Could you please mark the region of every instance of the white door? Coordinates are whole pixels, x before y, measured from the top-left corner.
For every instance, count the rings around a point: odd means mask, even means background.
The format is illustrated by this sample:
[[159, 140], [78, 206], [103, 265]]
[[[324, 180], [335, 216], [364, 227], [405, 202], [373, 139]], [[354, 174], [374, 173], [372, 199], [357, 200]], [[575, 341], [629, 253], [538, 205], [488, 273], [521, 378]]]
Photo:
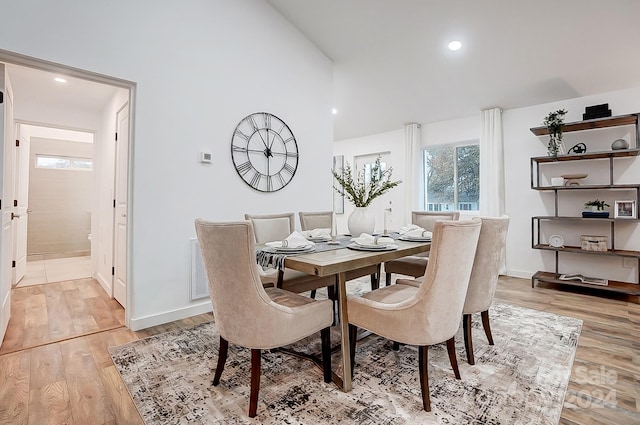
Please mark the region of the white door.
[[13, 246], [11, 215], [13, 211], [13, 192], [14, 188], [13, 179], [13, 160], [12, 156], [15, 151], [14, 126], [13, 119], [13, 95], [7, 73], [4, 65], [0, 63], [0, 93], [2, 97], [2, 103], [0, 103], [0, 142], [1, 149], [0, 168], [0, 188], [1, 192], [0, 197], [1, 225], [0, 236], [0, 342], [4, 337], [10, 316], [10, 304]]
[[114, 221], [114, 275], [113, 296], [122, 306], [126, 308], [126, 278], [127, 236], [127, 179], [128, 159], [129, 137], [129, 110], [127, 104], [117, 114], [116, 158], [115, 163], [115, 207], [114, 212], [115, 216]]
[[12, 284], [19, 282], [24, 277], [26, 270], [27, 244], [27, 228], [29, 169], [29, 139], [21, 136], [19, 125], [16, 132], [15, 165], [14, 173], [15, 179], [15, 196], [13, 222], [13, 259], [15, 266], [13, 269]]
[[[373, 200], [369, 207], [370, 212], [375, 215], [375, 226], [376, 232], [382, 233], [385, 225], [385, 210], [389, 209], [393, 210], [393, 203], [395, 202], [394, 193], [397, 189], [392, 190], [381, 196]], [[383, 171], [391, 167], [390, 156], [389, 152], [358, 156], [355, 159], [355, 167], [358, 173], [365, 172], [365, 181], [367, 181], [372, 167], [378, 157], [381, 157], [381, 167]], [[388, 211], [386, 222], [389, 231], [390, 230], [399, 228], [403, 224], [397, 225], [394, 224], [392, 211]], [[397, 178], [394, 179], [392, 175], [392, 180], [397, 180]]]

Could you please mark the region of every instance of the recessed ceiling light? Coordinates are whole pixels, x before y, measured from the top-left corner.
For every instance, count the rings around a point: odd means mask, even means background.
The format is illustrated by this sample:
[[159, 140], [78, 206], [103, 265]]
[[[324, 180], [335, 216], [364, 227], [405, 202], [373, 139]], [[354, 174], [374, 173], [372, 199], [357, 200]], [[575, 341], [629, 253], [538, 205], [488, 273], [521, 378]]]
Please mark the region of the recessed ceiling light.
[[334, 115], [338, 113], [336, 112], [338, 112], [336, 108], [333, 108], [332, 110], [332, 114], [334, 114]]
[[61, 83], [65, 83], [68, 81], [65, 79], [60, 77], [56, 77], [55, 76], [54, 81]]
[[462, 47], [462, 43], [460, 41], [456, 40], [453, 40], [455, 41], [451, 41], [448, 45], [448, 48], [453, 51], [457, 51], [458, 50]]

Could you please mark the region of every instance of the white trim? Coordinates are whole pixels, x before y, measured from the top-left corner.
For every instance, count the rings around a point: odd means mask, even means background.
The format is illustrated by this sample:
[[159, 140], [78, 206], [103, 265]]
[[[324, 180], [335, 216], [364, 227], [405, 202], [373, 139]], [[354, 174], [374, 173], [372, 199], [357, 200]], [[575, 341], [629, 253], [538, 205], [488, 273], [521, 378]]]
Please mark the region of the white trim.
[[534, 273], [533, 272], [517, 270], [509, 269], [507, 269], [506, 274], [507, 276], [527, 279], [531, 279]]
[[178, 309], [168, 311], [158, 314], [137, 318], [130, 318], [129, 327], [132, 331], [136, 331], [150, 327], [175, 321], [191, 317], [196, 315], [213, 311], [211, 302], [210, 300], [205, 302]]
[[110, 297], [112, 298], [112, 294], [111, 283], [109, 283], [109, 280], [104, 278], [101, 273], [97, 272], [94, 275], [94, 280], [95, 278], [109, 296]]

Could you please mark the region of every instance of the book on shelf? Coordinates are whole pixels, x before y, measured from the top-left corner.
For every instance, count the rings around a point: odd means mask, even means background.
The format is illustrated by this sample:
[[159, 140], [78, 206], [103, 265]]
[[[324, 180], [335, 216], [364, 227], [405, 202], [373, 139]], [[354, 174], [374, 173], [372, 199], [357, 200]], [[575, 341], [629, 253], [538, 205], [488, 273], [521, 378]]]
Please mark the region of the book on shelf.
[[591, 277], [585, 276], [581, 274], [563, 274], [559, 276], [559, 280], [564, 280], [571, 281], [569, 280], [579, 281], [586, 284], [590, 284], [602, 286], [608, 286], [608, 280], [606, 279]]

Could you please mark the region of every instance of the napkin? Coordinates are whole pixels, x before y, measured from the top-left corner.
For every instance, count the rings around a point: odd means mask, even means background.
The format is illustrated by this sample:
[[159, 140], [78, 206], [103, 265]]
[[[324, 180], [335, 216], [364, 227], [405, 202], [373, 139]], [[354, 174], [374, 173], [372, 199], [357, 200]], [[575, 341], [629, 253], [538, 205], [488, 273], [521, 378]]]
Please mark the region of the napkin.
[[355, 243], [362, 246], [386, 246], [394, 243], [393, 239], [389, 237], [375, 237], [366, 233], [362, 233], [359, 237], [350, 239]]
[[403, 235], [411, 231], [420, 229], [419, 230], [421, 231], [426, 230], [419, 226], [412, 224], [407, 225], [400, 228], [399, 233], [399, 234]]
[[300, 233], [306, 238], [310, 238], [314, 239], [327, 238], [327, 239], [331, 238], [331, 229], [327, 228], [320, 228], [316, 229], [303, 231]]
[[264, 245], [274, 248], [280, 248], [284, 247], [291, 248], [297, 247], [298, 248], [304, 248], [316, 245], [312, 242], [307, 240], [300, 232], [294, 231], [283, 241], [278, 241], [268, 242]]
[[422, 228], [416, 228], [418, 229], [413, 229], [408, 231], [403, 234], [403, 236], [411, 238], [431, 238], [433, 233]]

